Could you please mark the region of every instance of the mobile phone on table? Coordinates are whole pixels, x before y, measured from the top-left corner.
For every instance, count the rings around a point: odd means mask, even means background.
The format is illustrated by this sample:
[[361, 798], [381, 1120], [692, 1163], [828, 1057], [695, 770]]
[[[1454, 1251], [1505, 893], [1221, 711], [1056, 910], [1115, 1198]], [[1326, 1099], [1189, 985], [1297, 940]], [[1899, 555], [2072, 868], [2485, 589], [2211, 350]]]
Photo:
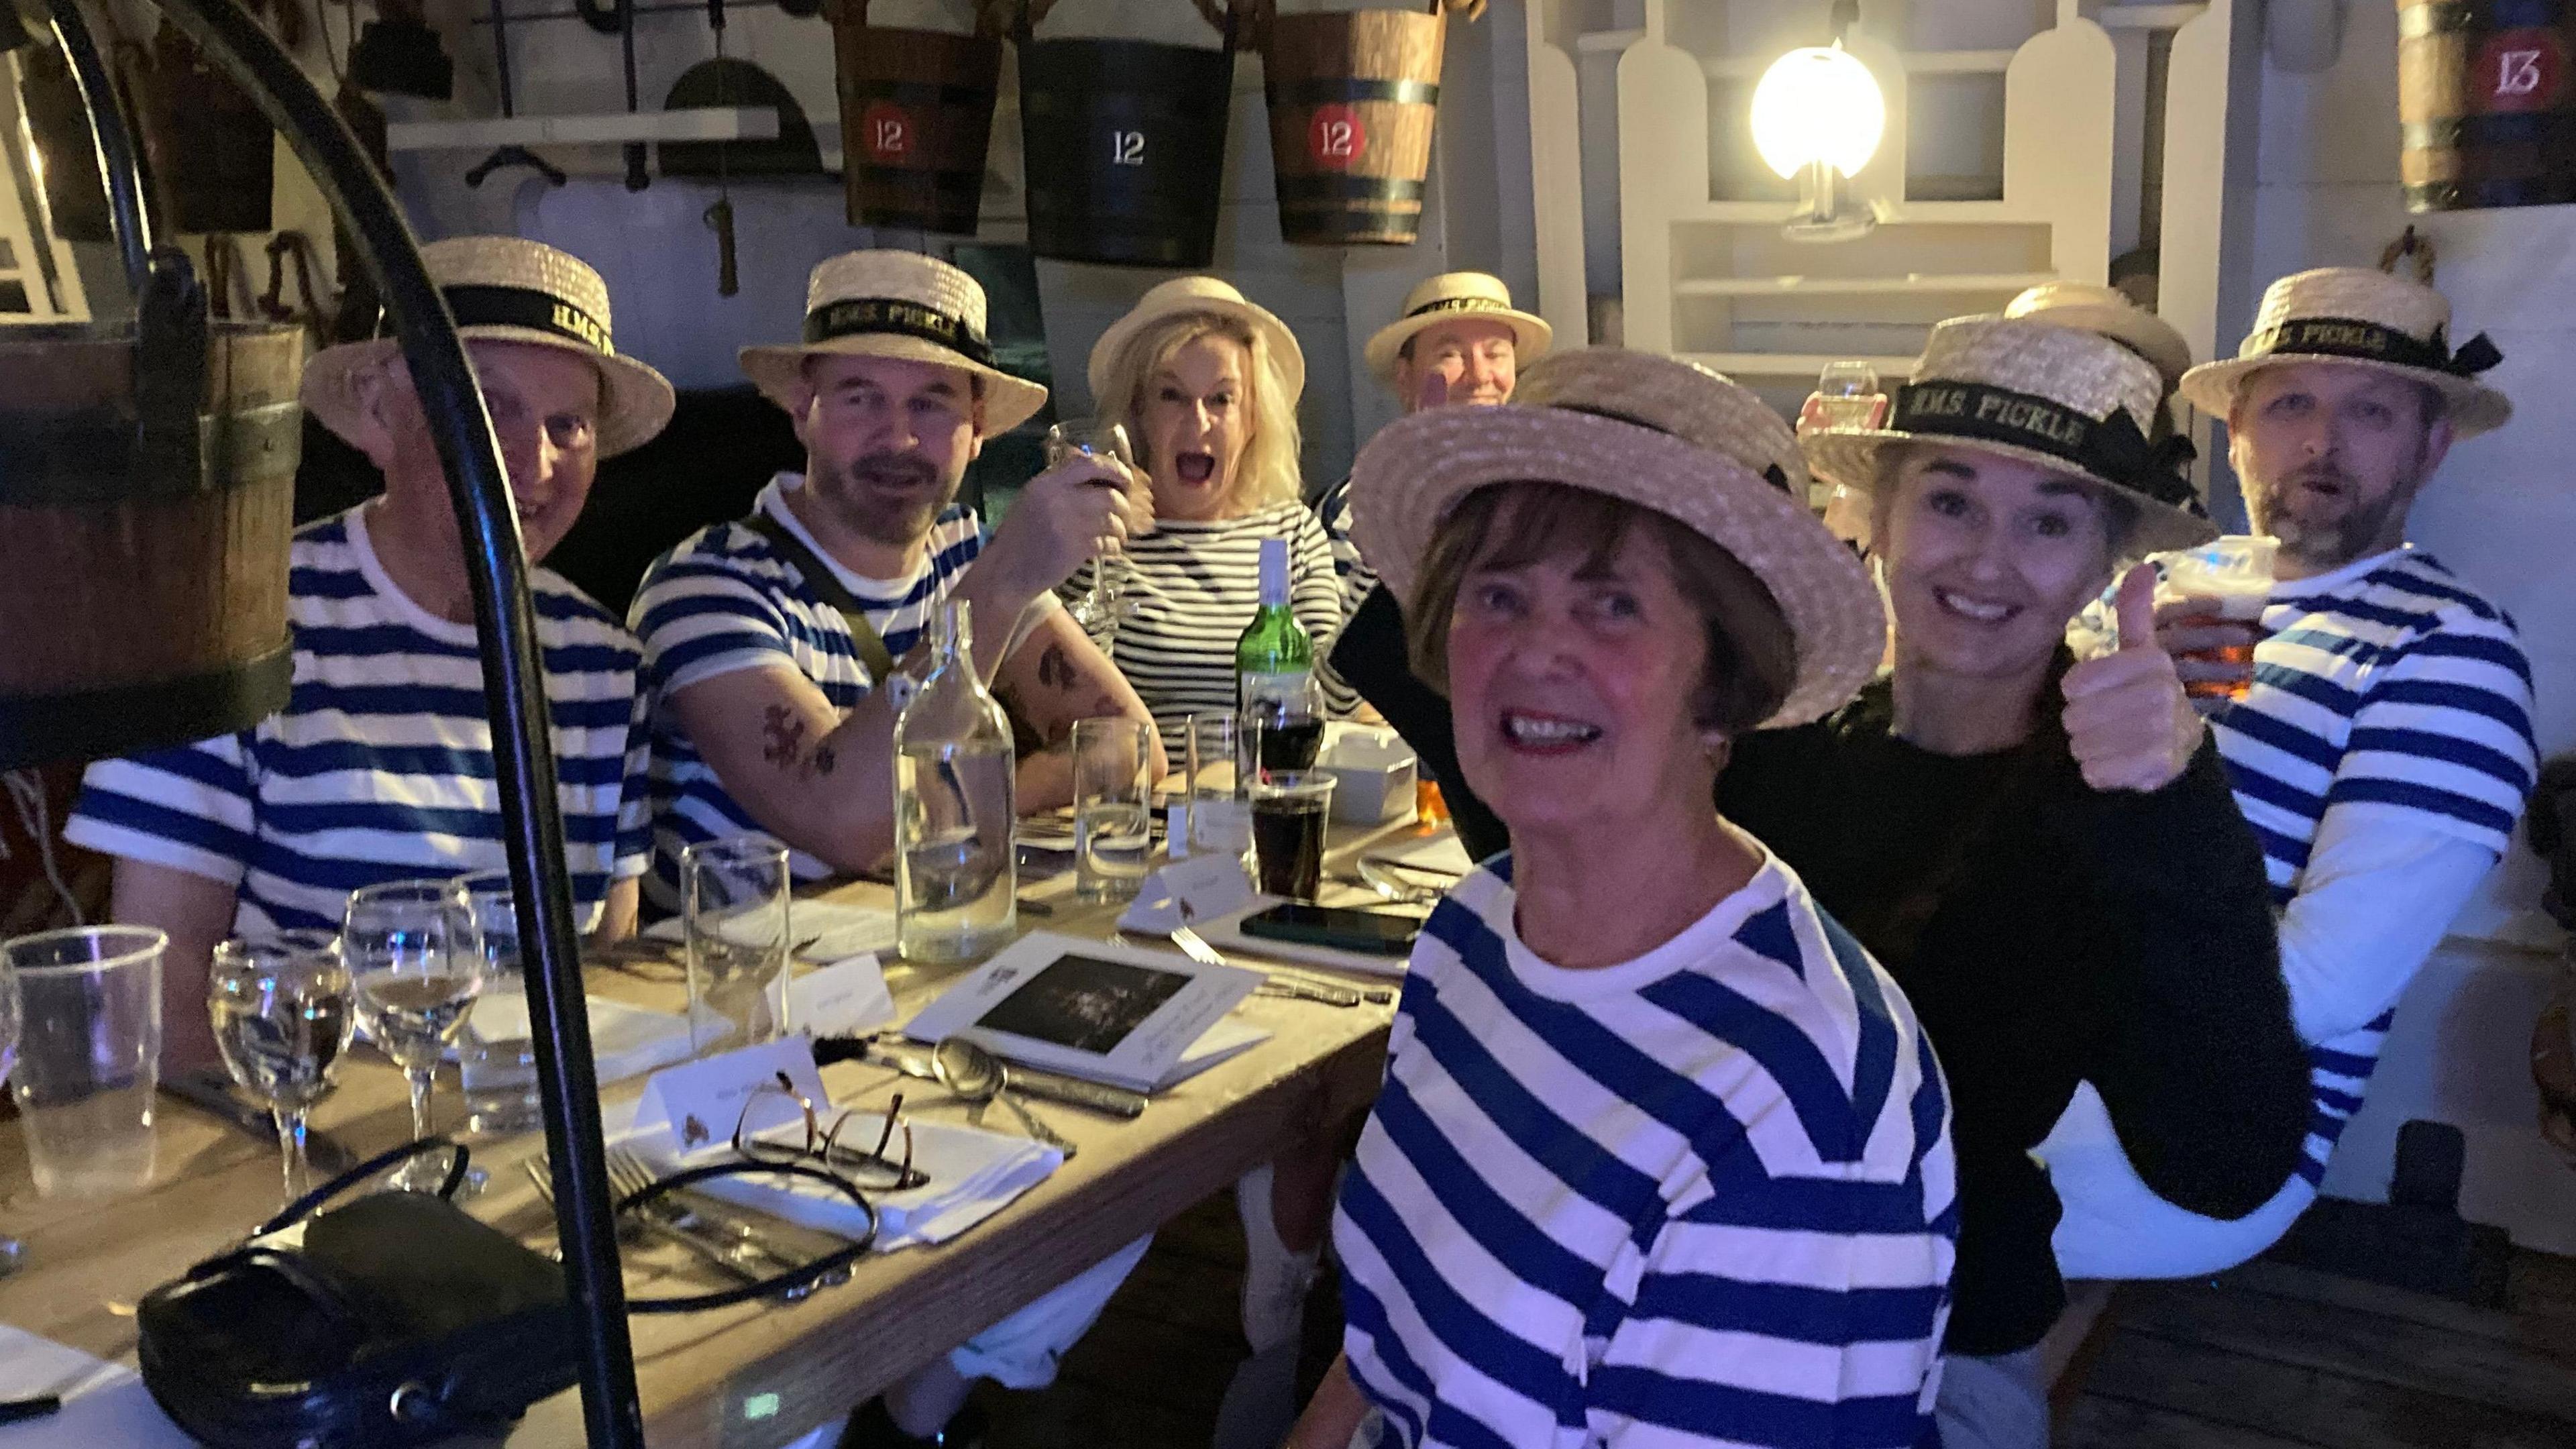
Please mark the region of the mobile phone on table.
[[1371, 955], [1400, 956], [1408, 955], [1422, 923], [1415, 917], [1368, 910], [1324, 907], [1298, 903], [1284, 903], [1243, 918], [1237, 927], [1245, 937], [1296, 943]]

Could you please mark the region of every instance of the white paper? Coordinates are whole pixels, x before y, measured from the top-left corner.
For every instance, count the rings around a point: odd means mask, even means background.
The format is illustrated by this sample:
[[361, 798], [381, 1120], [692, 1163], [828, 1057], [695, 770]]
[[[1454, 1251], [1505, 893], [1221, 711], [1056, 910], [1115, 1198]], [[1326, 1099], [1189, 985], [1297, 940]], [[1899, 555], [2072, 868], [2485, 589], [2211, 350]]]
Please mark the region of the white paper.
[[1164, 935], [1191, 921], [1212, 919], [1236, 911], [1253, 897], [1253, 885], [1237, 856], [1210, 855], [1172, 862], [1148, 875], [1136, 899], [1117, 922], [1122, 929]]
[[[691, 1049], [690, 1019], [676, 1014], [656, 1011], [603, 997], [586, 999], [596, 1077], [600, 1083], [612, 1083], [688, 1059]], [[531, 1033], [528, 1003], [522, 990], [488, 990], [475, 1001], [465, 1031], [481, 1041], [525, 1040]], [[719, 1016], [702, 1007], [696, 1012], [703, 1027], [713, 1030], [731, 1029]], [[452, 1043], [447, 1050], [447, 1060], [458, 1060], [460, 1047]]]
[[[907, 1035], [924, 1042], [961, 1034], [1013, 1061], [1143, 1091], [1163, 1085], [1202, 1035], [1261, 984], [1260, 974], [1231, 967], [1203, 965], [1178, 956], [1039, 931], [1014, 942], [919, 1012], [905, 1028]], [[1087, 1042], [1012, 1030], [1017, 1014], [1045, 1005], [1049, 1024], [1068, 1021], [1067, 1011], [1091, 1011]], [[1065, 1002], [1049, 1003], [1020, 994], [1044, 977], [1053, 988], [1075, 994]], [[1095, 972], [1078, 965], [1083, 961], [1105, 963], [1111, 970]], [[1075, 972], [1073, 979], [1049, 972], [1059, 967]], [[1116, 970], [1135, 967], [1151, 977]]]
[[[921, 1187], [898, 1193], [868, 1193], [880, 1217], [874, 1251], [887, 1252], [917, 1243], [940, 1243], [984, 1220], [1049, 1176], [1064, 1162], [1061, 1152], [1029, 1138], [959, 1125], [910, 1119], [914, 1167], [930, 1177]], [[867, 1216], [843, 1194], [812, 1180], [757, 1174], [723, 1175], [694, 1184], [692, 1190], [817, 1230], [855, 1239], [866, 1231]], [[631, 1142], [659, 1173], [731, 1159], [729, 1144], [678, 1152], [666, 1137], [655, 1134]]]
[[745, 1100], [763, 1087], [775, 1087], [781, 1072], [819, 1108], [831, 1102], [805, 1037], [793, 1036], [662, 1070], [648, 1080], [635, 1119], [638, 1131], [668, 1133], [685, 1150], [726, 1141], [742, 1116]]
[[153, 1401], [135, 1370], [7, 1325], [0, 1325], [0, 1398], [13, 1399], [58, 1394], [65, 1404], [57, 1414], [0, 1428], [0, 1445], [8, 1449], [95, 1449], [106, 1444], [125, 1449], [191, 1449], [195, 1442], [172, 1424]]
[[864, 953], [790, 980], [787, 1020], [795, 1030], [813, 1037], [864, 1035], [895, 1020], [897, 1012], [876, 954]]

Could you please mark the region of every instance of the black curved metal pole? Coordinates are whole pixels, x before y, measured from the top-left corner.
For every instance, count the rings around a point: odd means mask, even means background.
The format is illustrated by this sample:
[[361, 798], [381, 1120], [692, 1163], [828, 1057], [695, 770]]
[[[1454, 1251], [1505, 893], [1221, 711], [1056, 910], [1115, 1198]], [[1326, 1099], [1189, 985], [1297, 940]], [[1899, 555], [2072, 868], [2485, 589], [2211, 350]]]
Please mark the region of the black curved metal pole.
[[582, 1388], [588, 1442], [597, 1449], [641, 1449], [644, 1444], [598, 1113], [594, 1065], [569, 893], [546, 697], [516, 516], [498, 446], [454, 321], [390, 192], [335, 109], [272, 38], [232, 0], [153, 0], [156, 5], [241, 84], [294, 147], [354, 240], [386, 301], [450, 484], [477, 621], [510, 873], [515, 895], [564, 1264], [585, 1331]]
[[139, 299], [146, 289], [153, 238], [134, 142], [124, 122], [111, 77], [98, 52], [85, 18], [72, 0], [52, 0], [50, 23], [90, 122], [95, 163], [99, 167], [113, 222], [112, 230], [132, 293]]

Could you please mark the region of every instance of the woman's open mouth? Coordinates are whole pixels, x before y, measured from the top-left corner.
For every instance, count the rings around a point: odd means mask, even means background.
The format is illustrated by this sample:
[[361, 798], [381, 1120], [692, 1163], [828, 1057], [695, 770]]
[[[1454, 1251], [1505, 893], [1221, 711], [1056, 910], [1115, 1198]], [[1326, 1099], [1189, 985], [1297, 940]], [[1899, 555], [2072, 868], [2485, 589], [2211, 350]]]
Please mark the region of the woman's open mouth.
[[1193, 486], [1204, 486], [1215, 478], [1217, 460], [1213, 454], [1202, 452], [1179, 452], [1174, 458], [1174, 471], [1180, 481]]
[[1503, 712], [1499, 720], [1499, 732], [1505, 745], [1516, 752], [1543, 755], [1565, 755], [1584, 749], [1601, 738], [1603, 731], [1599, 726], [1566, 717], [1543, 713], [1512, 709]]

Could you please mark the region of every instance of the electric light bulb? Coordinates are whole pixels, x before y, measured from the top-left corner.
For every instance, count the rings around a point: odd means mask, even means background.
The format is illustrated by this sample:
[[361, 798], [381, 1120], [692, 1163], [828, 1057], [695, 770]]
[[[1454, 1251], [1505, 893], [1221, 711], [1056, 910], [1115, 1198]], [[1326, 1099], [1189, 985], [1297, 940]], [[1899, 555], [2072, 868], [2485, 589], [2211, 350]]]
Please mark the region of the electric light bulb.
[[1847, 177], [1856, 173], [1874, 155], [1885, 129], [1885, 102], [1874, 76], [1864, 64], [1837, 45], [1791, 50], [1768, 68], [1754, 90], [1749, 118], [1755, 145], [1764, 162], [1786, 180], [1813, 162], [1824, 162]]

